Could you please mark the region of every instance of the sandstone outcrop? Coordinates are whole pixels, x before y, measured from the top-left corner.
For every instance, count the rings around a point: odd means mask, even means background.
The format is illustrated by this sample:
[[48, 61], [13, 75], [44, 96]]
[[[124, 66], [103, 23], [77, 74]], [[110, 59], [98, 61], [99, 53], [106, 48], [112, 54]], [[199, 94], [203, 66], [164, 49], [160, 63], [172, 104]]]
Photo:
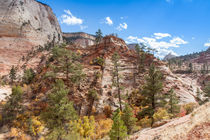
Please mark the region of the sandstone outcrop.
[[148, 128], [141, 131], [135, 134], [130, 140], [175, 140], [173, 139], [180, 140], [205, 140], [210, 139], [210, 117], [209, 119], [210, 111], [210, 104], [209, 102], [204, 105], [201, 106], [195, 110], [190, 114], [186, 116], [172, 120], [172, 121], [162, 126], [155, 128]]
[[38, 2], [34, 0], [1, 0], [0, 3], [0, 75], [7, 74], [9, 69], [10, 69], [11, 65], [17, 65], [19, 59], [27, 53], [27, 51], [31, 50], [33, 46], [43, 45], [49, 42], [61, 43], [63, 41], [62, 37], [62, 33], [58, 22], [56, 17], [53, 13], [52, 9], [48, 5]]
[[63, 33], [63, 37], [66, 42], [73, 43], [77, 46], [79, 46], [83, 48], [84, 48], [88, 46], [94, 45], [95, 43], [95, 37], [96, 36], [92, 35], [82, 32], [78, 32], [74, 33]]

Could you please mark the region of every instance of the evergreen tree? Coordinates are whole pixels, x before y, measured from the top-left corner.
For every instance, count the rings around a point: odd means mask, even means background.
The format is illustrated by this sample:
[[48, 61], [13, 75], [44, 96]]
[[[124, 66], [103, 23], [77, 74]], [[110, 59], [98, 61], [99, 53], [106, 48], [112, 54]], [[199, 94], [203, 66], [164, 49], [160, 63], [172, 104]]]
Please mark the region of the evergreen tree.
[[98, 98], [98, 95], [96, 90], [92, 89], [90, 90], [89, 90], [88, 94], [88, 98], [90, 102], [88, 111], [87, 112], [89, 117], [91, 114], [92, 110], [95, 100], [99, 99]]
[[132, 133], [134, 128], [135, 128], [137, 119], [134, 117], [133, 111], [131, 107], [127, 104], [126, 104], [124, 109], [122, 113], [122, 120], [123, 120], [125, 125], [127, 128], [127, 133], [130, 134]]
[[192, 63], [189, 63], [189, 72], [192, 73], [193, 71], [193, 67]]
[[146, 48], [144, 44], [139, 44], [141, 45], [137, 44], [135, 47], [135, 50], [137, 54], [137, 61], [138, 73], [145, 71], [144, 70], [144, 66], [145, 56], [144, 49]]
[[210, 83], [209, 81], [205, 87], [204, 92], [204, 96], [205, 98], [204, 103], [207, 102], [209, 102], [210, 96]]
[[154, 122], [154, 120], [153, 116], [158, 107], [161, 107], [165, 105], [166, 103], [165, 99], [167, 98], [161, 94], [162, 88], [163, 88], [162, 83], [162, 75], [155, 67], [153, 63], [150, 67], [148, 76], [146, 76], [146, 82], [144, 86], [143, 85], [142, 95], [144, 99], [142, 102], [142, 106], [144, 106], [145, 107], [141, 113], [139, 115], [143, 117], [146, 115], [152, 120], [151, 125], [152, 126]]
[[67, 95], [69, 91], [64, 84], [65, 83], [61, 80], [56, 80], [54, 87], [48, 95], [48, 99], [47, 101], [48, 105], [46, 109], [41, 113], [41, 117], [44, 122], [45, 122], [47, 127], [49, 130], [49, 137], [54, 136], [55, 139], [60, 140], [61, 140], [63, 136], [67, 133], [65, 128], [66, 124], [70, 121], [75, 120], [78, 118], [77, 114], [73, 106], [73, 103], [69, 101], [68, 97]]
[[35, 76], [35, 71], [34, 73], [33, 69], [30, 68], [30, 69], [25, 70], [24, 73], [23, 78], [23, 82], [27, 84], [30, 84]]
[[52, 53], [53, 51], [53, 58], [56, 62], [55, 63], [52, 67], [54, 71], [54, 73], [64, 73], [66, 75], [66, 79], [69, 83], [70, 81], [70, 85], [73, 86], [76, 84], [78, 84], [85, 75], [84, 75], [82, 70], [82, 66], [79, 61], [80, 57], [80, 56], [75, 53], [70, 51], [65, 48], [65, 46], [60, 46], [62, 47], [54, 47]]
[[16, 81], [16, 70], [14, 66], [13, 65], [10, 71], [9, 76], [11, 80], [12, 84], [14, 81], [15, 79]]
[[21, 113], [23, 108], [22, 105], [22, 98], [23, 92], [20, 86], [16, 86], [18, 87], [13, 87], [12, 89], [12, 93], [9, 97], [9, 98], [7, 102], [3, 107], [2, 116], [1, 124], [10, 123], [17, 117], [17, 115]]
[[109, 134], [111, 140], [122, 140], [126, 138], [127, 134], [127, 129], [125, 125], [124, 124], [123, 120], [121, 119], [121, 115], [119, 114], [121, 114], [119, 109], [117, 109], [116, 112], [114, 112], [112, 120], [113, 120], [113, 124]]
[[113, 87], [114, 85], [117, 89], [118, 97], [119, 99], [120, 109], [122, 112], [122, 108], [121, 95], [121, 89], [120, 80], [119, 69], [120, 65], [119, 61], [120, 57], [118, 53], [114, 53], [112, 57], [112, 62], [114, 65], [113, 72], [112, 81]]
[[101, 29], [97, 29], [99, 30], [96, 32], [96, 39], [95, 37], [96, 44], [99, 44], [101, 41], [103, 37], [102, 34], [103, 36]]
[[174, 115], [179, 112], [180, 107], [178, 105], [179, 101], [176, 95], [177, 94], [175, 94], [173, 89], [170, 89], [169, 94], [169, 100], [168, 105], [169, 103], [169, 110], [168, 108], [169, 112], [170, 113]]

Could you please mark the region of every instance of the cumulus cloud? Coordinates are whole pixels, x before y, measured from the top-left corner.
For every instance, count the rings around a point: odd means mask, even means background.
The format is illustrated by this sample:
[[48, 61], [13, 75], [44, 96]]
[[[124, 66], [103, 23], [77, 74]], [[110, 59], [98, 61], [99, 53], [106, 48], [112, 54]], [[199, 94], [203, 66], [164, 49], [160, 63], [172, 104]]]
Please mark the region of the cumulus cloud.
[[123, 22], [125, 23], [120, 23], [118, 27], [117, 28], [118, 31], [120, 31], [124, 29], [125, 30], [126, 30], [128, 26], [127, 23]]
[[83, 24], [83, 20], [74, 16], [71, 12], [70, 10], [64, 10], [65, 14], [64, 13], [61, 17], [61, 22], [62, 24], [73, 25], [79, 25]]
[[168, 37], [171, 37], [171, 35], [167, 33], [154, 33], [154, 35], [156, 39], [160, 39]]
[[206, 47], [210, 47], [210, 43], [205, 43], [204, 46]]
[[110, 17], [106, 17], [105, 20], [106, 20], [105, 23], [109, 25], [113, 25], [113, 22]]
[[183, 44], [187, 44], [189, 42], [185, 41], [179, 37], [176, 37], [171, 40], [169, 41], [174, 44], [180, 44], [178, 45]]
[[[158, 37], [157, 39], [157, 35], [159, 37], [156, 33], [156, 35], [152, 37], [145, 37], [139, 38], [134, 36], [130, 36], [126, 39], [126, 43], [130, 44], [131, 43], [142, 43], [149, 47], [150, 47], [157, 50], [156, 56], [160, 57], [158, 58], [162, 58], [166, 55], [170, 53], [174, 55], [178, 55], [172, 50], [170, 49], [173, 48], [177, 48], [181, 46], [179, 45], [183, 45], [188, 43], [189, 42], [185, 41], [179, 37], [172, 38], [172, 39], [168, 41], [160, 41]], [[169, 34], [166, 36], [169, 37], [171, 38], [171, 34], [170, 37]], [[163, 35], [165, 36], [167, 35]]]

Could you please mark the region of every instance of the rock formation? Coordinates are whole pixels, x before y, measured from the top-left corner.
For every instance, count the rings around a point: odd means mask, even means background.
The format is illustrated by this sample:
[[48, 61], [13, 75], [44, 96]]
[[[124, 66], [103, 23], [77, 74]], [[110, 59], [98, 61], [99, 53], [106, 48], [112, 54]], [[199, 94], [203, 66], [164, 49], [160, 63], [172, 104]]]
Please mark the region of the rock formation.
[[60, 27], [56, 17], [53, 13], [52, 9], [49, 6], [34, 0], [1, 0], [0, 3], [0, 71], [1, 75], [6, 74], [12, 65], [17, 65], [19, 59], [26, 54], [28, 50], [31, 50], [33, 46], [43, 45], [49, 42], [61, 43], [63, 41]]
[[165, 56], [163, 60], [168, 60], [173, 58], [176, 57], [176, 56], [170, 53], [169, 54]]
[[210, 111], [210, 104], [209, 102], [201, 106], [188, 115], [180, 118], [178, 118], [164, 125], [157, 128], [149, 129], [151, 128], [145, 129], [135, 134], [130, 140], [175, 140], [173, 139], [182, 140], [206, 140], [210, 138], [210, 117], [209, 119]]
[[95, 37], [96, 36], [92, 35], [82, 32], [79, 32], [75, 33], [63, 33], [63, 37], [66, 42], [73, 43], [78, 46], [82, 46], [80, 47], [84, 48], [88, 46], [96, 44], [95, 43]]

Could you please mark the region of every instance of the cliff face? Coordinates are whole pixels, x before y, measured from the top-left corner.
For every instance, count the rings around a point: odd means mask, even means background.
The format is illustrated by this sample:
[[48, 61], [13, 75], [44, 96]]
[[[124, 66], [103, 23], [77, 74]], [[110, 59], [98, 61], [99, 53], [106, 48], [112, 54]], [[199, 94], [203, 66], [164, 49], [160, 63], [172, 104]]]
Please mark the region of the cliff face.
[[95, 36], [85, 33], [81, 32], [77, 32], [79, 33], [63, 33], [63, 37], [65, 41], [66, 40], [68, 42], [74, 43], [74, 44], [83, 48], [88, 47], [86, 46], [94, 45], [95, 43]]
[[56, 43], [60, 43], [63, 41], [60, 27], [56, 17], [53, 13], [52, 9], [48, 6], [34, 0], [1, 0], [0, 3], [0, 71], [1, 75], [6, 74], [12, 65], [16, 65], [21, 57], [26, 54], [27, 51], [32, 49], [32, 47], [45, 44], [54, 40]]

